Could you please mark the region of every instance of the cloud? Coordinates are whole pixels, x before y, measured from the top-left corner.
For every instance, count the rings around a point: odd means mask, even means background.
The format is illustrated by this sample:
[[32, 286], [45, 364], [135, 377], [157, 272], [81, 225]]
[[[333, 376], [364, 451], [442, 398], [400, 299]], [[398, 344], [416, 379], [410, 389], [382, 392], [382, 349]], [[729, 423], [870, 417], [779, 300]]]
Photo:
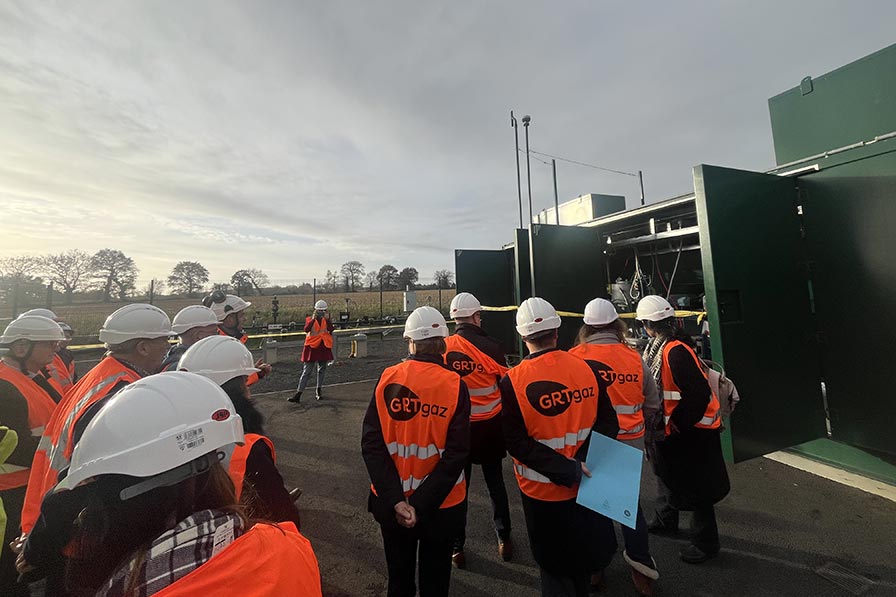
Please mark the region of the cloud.
[[[0, 226], [0, 256], [113, 246], [136, 258], [143, 278], [164, 277], [181, 258], [202, 261], [216, 279], [226, 279], [238, 267], [261, 267], [275, 280], [307, 280], [354, 258], [374, 269], [387, 262], [417, 267], [422, 272], [453, 266], [453, 247], [498, 247], [509, 240], [518, 221], [516, 166], [508, 110], [532, 114], [531, 148], [625, 171], [643, 170], [648, 200], [658, 200], [691, 190], [691, 166], [703, 162], [762, 170], [773, 162], [765, 98], [797, 84], [804, 74], [820, 74], [889, 44], [896, 6], [882, 0], [864, 3], [862, 12], [832, 1], [813, 5], [812, 37], [793, 37], [806, 18], [803, 4], [764, 0], [745, 9], [730, 3], [681, 2], [646, 6], [622, 2], [509, 2], [462, 4], [261, 1], [249, 4], [209, 1], [180, 4], [71, 2], [58, 6], [12, 1], [0, 5], [0, 196], [6, 210]], [[626, 194], [629, 207], [638, 204], [638, 180], [559, 162], [557, 170], [561, 201], [589, 192]], [[533, 158], [531, 176], [534, 211], [553, 204], [552, 169]], [[521, 160], [523, 197], [526, 202], [525, 159]]]

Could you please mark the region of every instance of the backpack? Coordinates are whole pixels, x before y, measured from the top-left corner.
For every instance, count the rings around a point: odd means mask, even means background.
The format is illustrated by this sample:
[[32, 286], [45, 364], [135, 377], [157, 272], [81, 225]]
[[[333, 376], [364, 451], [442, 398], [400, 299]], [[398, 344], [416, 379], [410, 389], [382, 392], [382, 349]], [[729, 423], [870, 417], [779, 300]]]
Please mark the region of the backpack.
[[728, 417], [733, 413], [740, 398], [734, 383], [731, 379], [727, 377], [723, 368], [721, 365], [713, 361], [701, 359], [706, 374], [711, 388], [716, 394], [720, 403], [720, 412], [723, 417]]

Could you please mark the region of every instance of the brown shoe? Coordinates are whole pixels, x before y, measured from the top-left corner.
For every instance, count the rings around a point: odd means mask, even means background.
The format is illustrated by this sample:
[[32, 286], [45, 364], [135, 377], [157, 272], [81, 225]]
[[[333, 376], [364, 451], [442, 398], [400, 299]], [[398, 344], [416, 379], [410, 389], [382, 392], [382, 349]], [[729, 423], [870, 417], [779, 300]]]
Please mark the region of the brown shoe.
[[512, 539], [509, 537], [503, 540], [501, 539], [498, 540], [498, 551], [503, 561], [510, 561], [513, 557], [514, 550], [513, 545]]
[[623, 551], [623, 556], [625, 560], [631, 567], [631, 573], [633, 584], [640, 595], [649, 597], [653, 595], [653, 587], [655, 582], [659, 577], [659, 573], [656, 567], [655, 561], [651, 558], [652, 567], [631, 559], [628, 555], [626, 551]]
[[452, 563], [456, 568], [461, 569], [466, 569], [466, 563], [465, 554], [463, 550], [457, 550], [452, 555]]

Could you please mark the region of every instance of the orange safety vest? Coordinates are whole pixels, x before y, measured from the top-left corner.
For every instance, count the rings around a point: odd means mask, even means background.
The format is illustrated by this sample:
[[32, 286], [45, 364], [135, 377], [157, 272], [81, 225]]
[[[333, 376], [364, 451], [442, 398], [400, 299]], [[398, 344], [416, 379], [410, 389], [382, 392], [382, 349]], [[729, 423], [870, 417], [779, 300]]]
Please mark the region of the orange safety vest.
[[[38, 437], [42, 435], [56, 407], [55, 401], [36, 383], [28, 376], [0, 360], [0, 379], [8, 382], [14, 386], [26, 401], [28, 410], [28, 424], [32, 436]], [[3, 472], [0, 476], [0, 490], [4, 490], [22, 487], [29, 483], [30, 468], [7, 464], [2, 467]], [[0, 399], [8, 400], [8, 397], [0, 397]]]
[[22, 515], [22, 530], [29, 533], [38, 518], [42, 499], [58, 482], [60, 473], [67, 470], [74, 447], [72, 443], [75, 424], [89, 407], [106, 397], [111, 390], [121, 382], [132, 383], [140, 379], [139, 374], [113, 357], [107, 356], [102, 360], [71, 388], [63, 400], [59, 403], [42, 436], [33, 460]]
[[[405, 496], [410, 496], [436, 467], [446, 446], [448, 428], [456, 410], [461, 381], [460, 377], [438, 364], [410, 360], [388, 368], [383, 372], [375, 392], [376, 405], [385, 443], [399, 475]], [[446, 508], [459, 504], [464, 500], [466, 493], [465, 477], [462, 471], [456, 483], [439, 507]], [[376, 495], [376, 488], [371, 484], [371, 489]]]
[[258, 523], [205, 563], [179, 580], [156, 593], [153, 597], [194, 597], [198, 595], [213, 595], [228, 594], [243, 597], [277, 597], [289, 595], [307, 597], [321, 597], [322, 593], [319, 566], [310, 542], [298, 532], [294, 524], [289, 522], [282, 522], [275, 525]]
[[[508, 371], [507, 375], [512, 384], [528, 434], [532, 438], [572, 460], [578, 450], [589, 437], [596, 419], [599, 391], [598, 383], [590, 366], [581, 359], [566, 352], [557, 350], [546, 353], [534, 359], [527, 359]], [[575, 498], [579, 486], [566, 487], [555, 484], [547, 477], [528, 467], [523, 463], [514, 458], [514, 469], [521, 491], [531, 498], [546, 501], [562, 501]]]
[[61, 389], [60, 395], [64, 396], [70, 388], [74, 385], [73, 380], [73, 370], [74, 364], [72, 361], [72, 370], [67, 366], [58, 352], [51, 363], [46, 367], [50, 374], [50, 379], [54, 384], [54, 388], [57, 387]]
[[[246, 383], [248, 387], [258, 382], [260, 379], [257, 372], [253, 372], [247, 376], [247, 380]], [[247, 342], [248, 338], [247, 334], [243, 333], [238, 339], [244, 346]], [[224, 336], [231, 337], [235, 337], [218, 327], [218, 334]]]
[[454, 334], [445, 339], [447, 348], [445, 356], [445, 360], [448, 367], [460, 375], [468, 388], [471, 400], [471, 421], [480, 421], [490, 419], [500, 413], [502, 408], [501, 395], [498, 382], [509, 369], [495, 362], [493, 358], [478, 349], [473, 343], [458, 335]]
[[237, 500], [239, 500], [241, 495], [245, 479], [247, 459], [255, 443], [259, 441], [266, 443], [272, 455], [274, 461], [276, 464], [276, 454], [273, 444], [270, 439], [264, 436], [256, 434], [245, 434], [244, 442], [243, 446], [237, 445], [232, 453], [228, 467], [228, 473], [234, 485]]
[[643, 364], [640, 356], [636, 351], [621, 343], [605, 344], [593, 344], [585, 343], [570, 349], [569, 353], [588, 361], [597, 362], [601, 378], [607, 385], [608, 394], [617, 416], [619, 427], [618, 440], [629, 440], [643, 437], [645, 426], [643, 410], [645, 399], [643, 392]]
[[681, 389], [675, 384], [668, 360], [670, 350], [677, 346], [685, 347], [694, 360], [703, 377], [707, 380], [707, 384], [710, 388], [711, 398], [702, 418], [693, 427], [707, 429], [718, 429], [721, 424], [721, 415], [718, 397], [709, 384], [707, 374], [693, 350], [683, 342], [676, 339], [667, 343], [663, 350], [662, 359], [663, 359], [661, 377], [663, 393], [664, 421], [666, 425], [664, 433], [668, 436], [672, 433], [670, 421], [671, 416], [681, 399]]
[[333, 343], [333, 338], [328, 329], [327, 323], [325, 319], [319, 320], [309, 317], [308, 320], [313, 319], [312, 328], [310, 332], [306, 335], [304, 345], [313, 348], [317, 348], [322, 343], [327, 348], [332, 349]]

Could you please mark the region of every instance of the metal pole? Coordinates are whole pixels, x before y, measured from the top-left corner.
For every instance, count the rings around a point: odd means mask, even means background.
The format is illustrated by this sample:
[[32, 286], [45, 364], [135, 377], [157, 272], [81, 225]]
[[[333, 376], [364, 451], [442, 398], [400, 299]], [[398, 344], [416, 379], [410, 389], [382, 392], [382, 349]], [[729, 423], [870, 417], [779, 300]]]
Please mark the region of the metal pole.
[[155, 280], [151, 279], [149, 291], [149, 294], [148, 301], [151, 306], [153, 304], [154, 296], [154, 288]]
[[519, 224], [520, 228], [523, 228], [523, 212], [521, 191], [520, 170], [518, 128], [517, 121], [511, 109], [511, 125], [514, 130], [515, 144], [516, 168], [518, 192], [519, 214]]
[[529, 219], [528, 226], [531, 230], [531, 226], [533, 217], [532, 203], [531, 182], [530, 154], [529, 147], [528, 129], [531, 118], [529, 115], [523, 117], [523, 123], [525, 131], [526, 154], [528, 195], [529, 211]]
[[313, 278], [313, 297], [312, 304], [315, 304], [317, 300], [316, 297], [317, 290], [316, 283], [316, 278]]
[[552, 158], [552, 167], [554, 188], [555, 202], [555, 208], [556, 224], [559, 225], [559, 205], [558, 192], [557, 181], [556, 164], [556, 160]]
[[382, 280], [380, 280], [379, 283], [380, 306], [380, 320], [382, 321], [384, 317], [383, 304], [383, 287]]
[[639, 183], [640, 185], [640, 194], [641, 206], [645, 206], [645, 200], [643, 180], [642, 172], [640, 169], [638, 172]]

